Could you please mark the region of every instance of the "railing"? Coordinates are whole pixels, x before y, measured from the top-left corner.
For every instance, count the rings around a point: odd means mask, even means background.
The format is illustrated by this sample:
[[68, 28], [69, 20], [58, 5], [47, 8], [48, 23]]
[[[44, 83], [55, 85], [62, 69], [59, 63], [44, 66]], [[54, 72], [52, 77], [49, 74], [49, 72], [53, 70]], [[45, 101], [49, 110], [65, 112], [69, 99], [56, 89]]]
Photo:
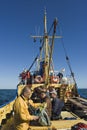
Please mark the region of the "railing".
[[14, 99], [0, 106], [0, 127], [2, 124], [3, 120], [7, 119], [8, 115], [10, 115], [12, 113], [13, 109], [13, 105], [16, 98], [16, 96]]

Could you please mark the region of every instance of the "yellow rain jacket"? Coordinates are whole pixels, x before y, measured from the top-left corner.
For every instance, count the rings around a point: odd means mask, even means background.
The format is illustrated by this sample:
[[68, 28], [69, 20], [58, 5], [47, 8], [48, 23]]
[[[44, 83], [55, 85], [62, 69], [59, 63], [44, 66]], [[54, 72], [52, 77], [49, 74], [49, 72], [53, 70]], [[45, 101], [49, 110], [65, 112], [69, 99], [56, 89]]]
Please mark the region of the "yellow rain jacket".
[[[29, 111], [28, 110], [28, 100], [24, 99], [26, 98], [22, 96], [23, 97], [19, 96], [16, 100], [14, 104], [14, 116], [15, 130], [28, 130], [29, 126], [29, 121], [32, 120], [33, 120], [33, 115], [30, 115]], [[31, 104], [31, 105], [35, 106], [35, 104], [31, 101], [30, 100]], [[40, 104], [36, 105], [37, 106]]]

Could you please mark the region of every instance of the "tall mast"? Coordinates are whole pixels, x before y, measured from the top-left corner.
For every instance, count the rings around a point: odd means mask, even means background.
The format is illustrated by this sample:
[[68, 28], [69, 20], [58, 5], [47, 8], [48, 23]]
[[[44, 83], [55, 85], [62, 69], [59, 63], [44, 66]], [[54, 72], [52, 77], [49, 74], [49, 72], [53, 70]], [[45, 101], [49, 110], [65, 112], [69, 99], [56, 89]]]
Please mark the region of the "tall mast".
[[45, 59], [45, 63], [44, 74], [45, 80], [45, 84], [48, 84], [49, 77], [48, 79], [49, 76], [49, 72], [48, 74], [49, 70], [48, 72], [49, 68], [49, 60], [48, 47], [48, 41], [47, 28], [47, 22], [46, 11], [45, 9], [44, 18], [44, 45]]
[[45, 9], [44, 18], [44, 35], [47, 35], [47, 19], [46, 15], [46, 11]]
[[[41, 46], [40, 53], [40, 57], [39, 58], [41, 62], [42, 56], [42, 50], [44, 53], [43, 54], [44, 58], [43, 56], [44, 60], [44, 66], [43, 70], [44, 68], [43, 72], [44, 80], [46, 85], [50, 84], [49, 83], [49, 74], [51, 65], [50, 65], [52, 61], [53, 48], [54, 44], [54, 38], [61, 38], [61, 36], [55, 36], [56, 31], [57, 19], [55, 19], [51, 27], [50, 32], [53, 26], [54, 27], [53, 34], [53, 36], [48, 36], [49, 32], [48, 34], [47, 27], [47, 20], [46, 11], [45, 9], [44, 16], [44, 35], [42, 36], [32, 36], [34, 39], [39, 38], [41, 38], [41, 41], [43, 41], [42, 48]], [[49, 39], [52, 39], [52, 43], [50, 47], [49, 45]]]

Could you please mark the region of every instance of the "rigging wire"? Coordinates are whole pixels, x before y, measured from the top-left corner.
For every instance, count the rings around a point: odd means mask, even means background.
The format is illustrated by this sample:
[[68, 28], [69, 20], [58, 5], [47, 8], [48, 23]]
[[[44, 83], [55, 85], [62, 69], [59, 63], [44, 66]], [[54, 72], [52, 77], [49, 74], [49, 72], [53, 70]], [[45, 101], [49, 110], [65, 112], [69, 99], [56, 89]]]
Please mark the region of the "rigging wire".
[[[65, 55], [66, 60], [71, 73], [71, 75], [75, 84], [76, 92], [77, 95], [77, 89], [78, 87], [75, 79], [74, 74], [72, 70], [69, 58], [67, 54], [67, 53], [64, 43], [63, 38], [62, 36], [61, 41], [62, 45]], [[60, 25], [58, 23], [58, 29], [61, 36], [62, 34], [62, 32], [60, 28]]]
[[53, 23], [54, 28], [53, 29], [52, 41], [50, 54], [49, 63], [49, 67], [48, 74], [50, 70], [50, 66], [52, 58], [53, 50], [54, 44], [54, 40], [56, 31], [56, 27], [58, 22], [56, 18]]

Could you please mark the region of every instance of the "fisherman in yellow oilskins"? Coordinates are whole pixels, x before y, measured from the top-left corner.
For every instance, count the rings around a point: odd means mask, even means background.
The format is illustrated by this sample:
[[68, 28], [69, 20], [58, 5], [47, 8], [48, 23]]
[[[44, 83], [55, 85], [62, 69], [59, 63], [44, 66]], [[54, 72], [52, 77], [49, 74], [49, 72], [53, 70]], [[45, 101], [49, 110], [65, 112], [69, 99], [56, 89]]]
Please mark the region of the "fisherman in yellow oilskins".
[[[15, 130], [28, 130], [29, 128], [29, 122], [33, 120], [36, 121], [34, 120], [38, 120], [39, 117], [34, 115], [31, 115], [28, 110], [29, 98], [31, 95], [31, 89], [27, 86], [26, 85], [22, 91], [21, 95], [17, 98], [14, 104], [14, 124]], [[36, 105], [31, 101], [30, 100], [31, 105], [35, 107], [36, 107], [40, 104], [36, 104]]]

